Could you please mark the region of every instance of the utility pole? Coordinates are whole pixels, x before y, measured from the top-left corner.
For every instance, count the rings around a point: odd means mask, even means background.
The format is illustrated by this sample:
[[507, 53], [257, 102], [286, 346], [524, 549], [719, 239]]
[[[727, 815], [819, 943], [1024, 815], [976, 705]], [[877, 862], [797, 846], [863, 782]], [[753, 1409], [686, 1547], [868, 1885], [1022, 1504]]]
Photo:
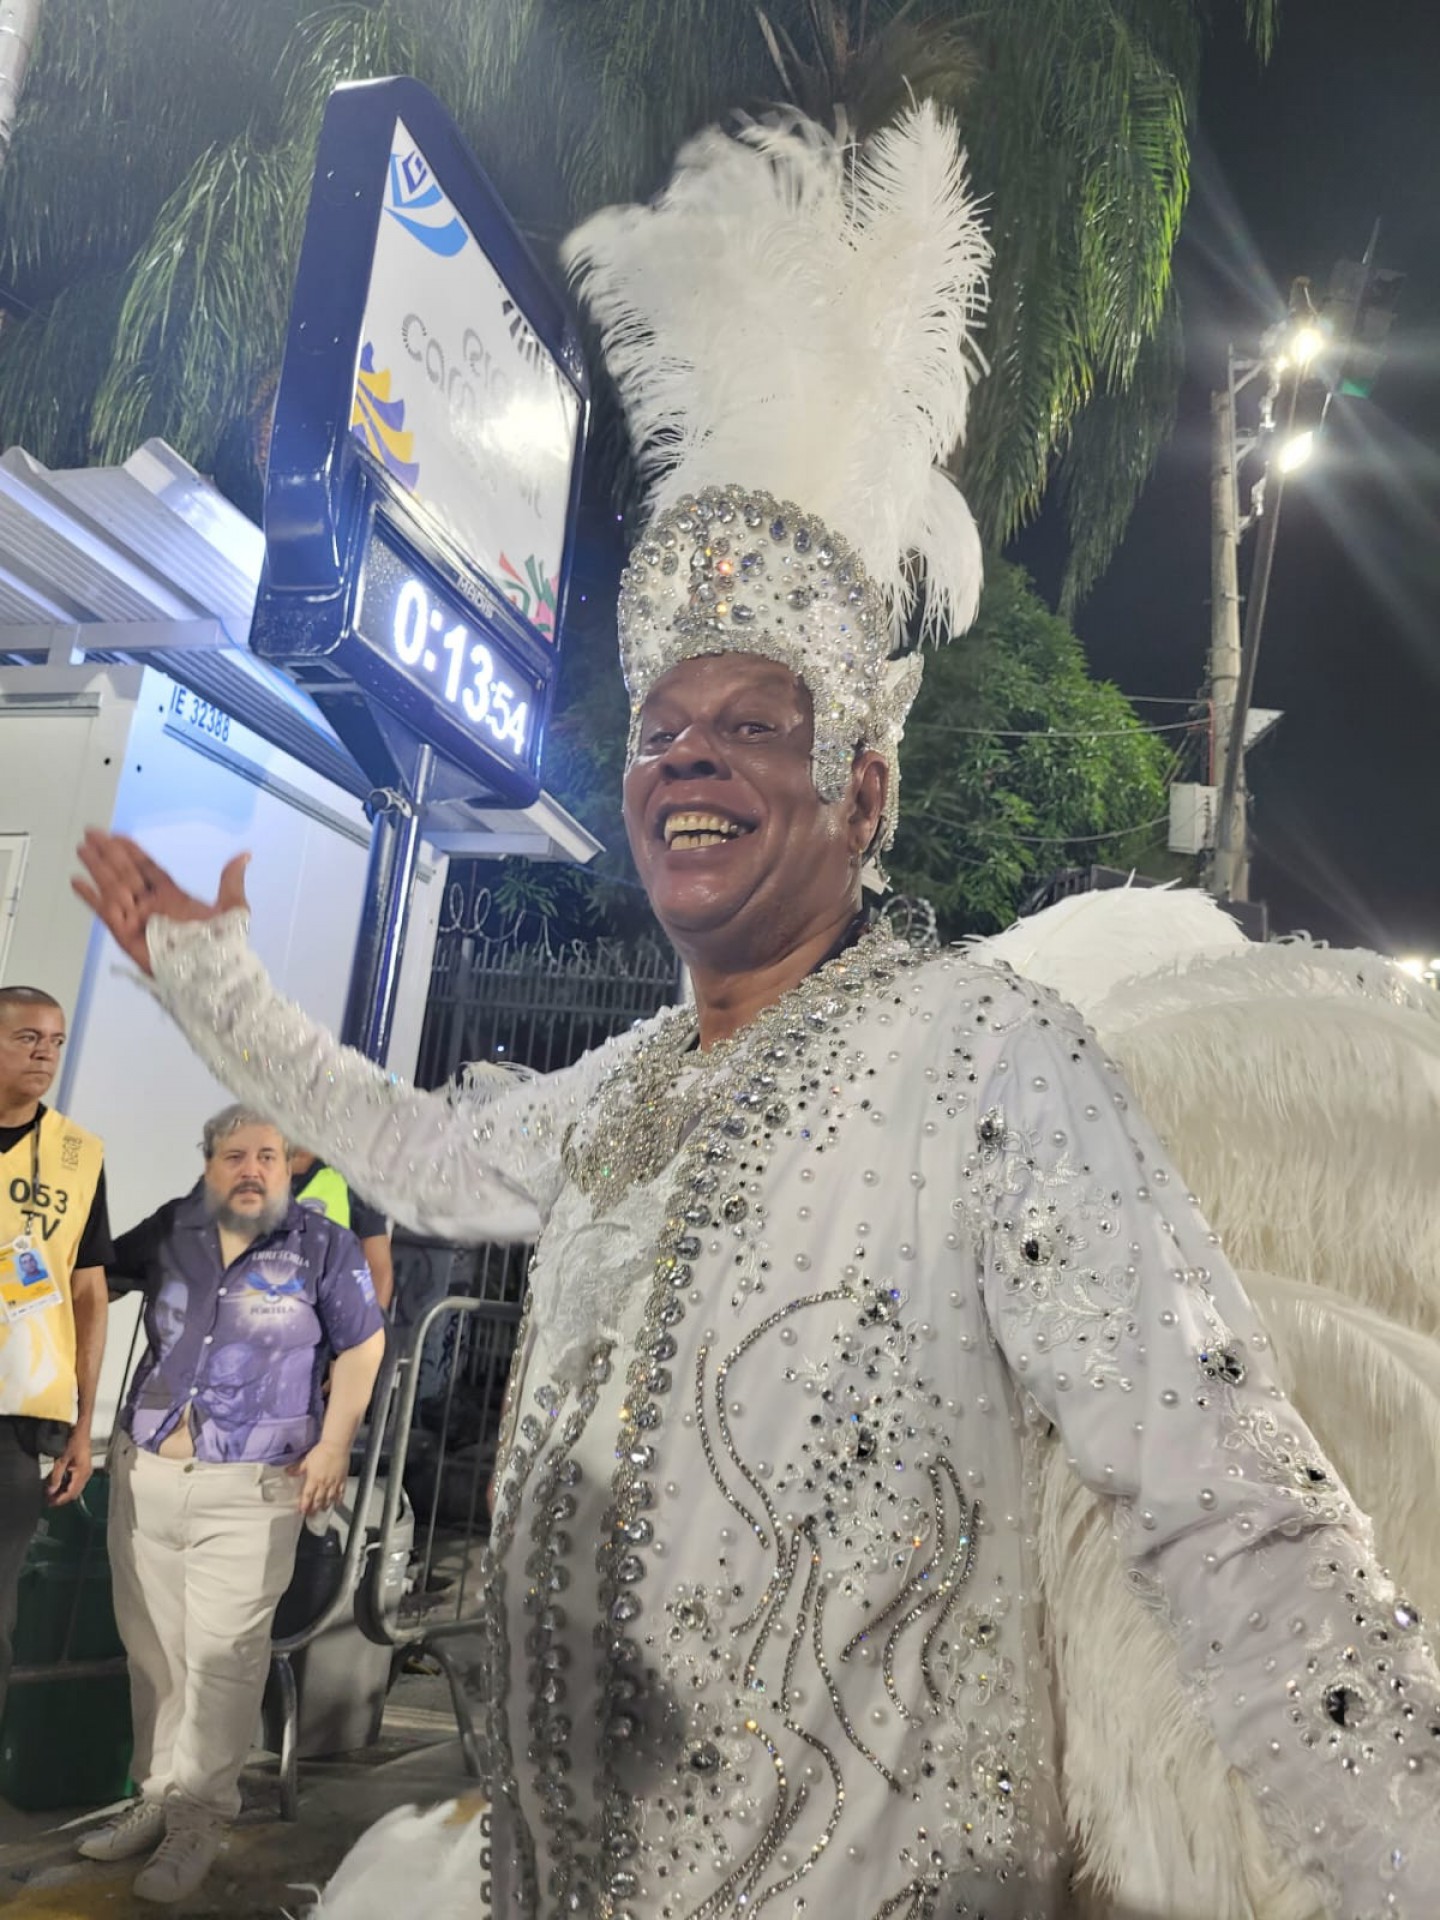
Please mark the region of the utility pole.
[[[1241, 668], [1240, 604], [1238, 582], [1239, 514], [1235, 412], [1234, 356], [1228, 353], [1226, 387], [1212, 394], [1211, 536], [1211, 637], [1209, 661], [1211, 736], [1208, 784], [1218, 792], [1224, 787], [1231, 746], [1231, 727]], [[1218, 848], [1211, 877], [1212, 888], [1221, 899], [1234, 897], [1234, 873], [1220, 874]], [[1245, 789], [1237, 787], [1238, 817], [1230, 843], [1245, 845]]]
[[[1336, 391], [1365, 397], [1374, 383], [1404, 275], [1377, 267], [1378, 221], [1362, 260], [1337, 262], [1323, 314], [1315, 311], [1308, 279], [1292, 282], [1287, 319], [1265, 333], [1258, 359], [1240, 361], [1228, 350], [1225, 389], [1212, 394], [1210, 687], [1212, 726], [1209, 784], [1215, 795], [1214, 850], [1207, 884], [1220, 901], [1248, 899], [1245, 749], [1255, 676], [1286, 477], [1307, 459]], [[1238, 395], [1263, 373], [1267, 379], [1256, 430], [1242, 437], [1237, 430]], [[1242, 638], [1237, 555], [1241, 537], [1257, 521], [1259, 529], [1246, 599]], [[1257, 447], [1265, 450], [1265, 471], [1250, 489], [1248, 511], [1240, 515], [1239, 466]]]
[[[1264, 505], [1246, 605], [1239, 679], [1233, 697], [1218, 805], [1213, 889], [1220, 900], [1248, 899], [1248, 865], [1243, 782], [1245, 732], [1252, 699], [1257, 661], [1288, 467], [1282, 459], [1266, 475]], [[1295, 365], [1283, 376], [1283, 424], [1280, 429], [1282, 445], [1293, 435], [1296, 403], [1304, 368]]]
[[[1212, 620], [1210, 666], [1213, 734], [1211, 780], [1217, 791], [1214, 851], [1209, 878], [1210, 890], [1222, 901], [1248, 899], [1248, 858], [1245, 774], [1245, 740], [1286, 475], [1304, 457], [1294, 435], [1297, 397], [1324, 339], [1315, 325], [1308, 280], [1293, 282], [1287, 322], [1266, 336], [1262, 358], [1238, 366], [1232, 349], [1227, 355], [1226, 388], [1212, 396]], [[1236, 395], [1264, 372], [1269, 383], [1261, 404], [1259, 436], [1239, 441], [1236, 424]], [[1239, 510], [1238, 463], [1258, 443], [1271, 448], [1264, 473], [1251, 490], [1251, 509], [1242, 521]], [[1238, 550], [1242, 533], [1258, 519], [1259, 532], [1247, 596], [1242, 640], [1239, 615]]]

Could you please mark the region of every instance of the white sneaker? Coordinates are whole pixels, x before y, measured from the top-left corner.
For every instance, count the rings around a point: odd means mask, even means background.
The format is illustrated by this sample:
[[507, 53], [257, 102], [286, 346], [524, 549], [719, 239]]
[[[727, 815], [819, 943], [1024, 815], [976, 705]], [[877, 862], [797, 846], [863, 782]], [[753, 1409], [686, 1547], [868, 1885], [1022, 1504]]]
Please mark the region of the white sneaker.
[[122, 1861], [150, 1851], [166, 1831], [166, 1813], [162, 1802], [137, 1797], [118, 1818], [79, 1841], [77, 1851], [87, 1859], [102, 1862]]
[[138, 1898], [161, 1904], [171, 1904], [186, 1898], [200, 1886], [224, 1843], [228, 1825], [210, 1812], [172, 1799], [167, 1804], [166, 1832], [152, 1857], [133, 1882], [133, 1890]]

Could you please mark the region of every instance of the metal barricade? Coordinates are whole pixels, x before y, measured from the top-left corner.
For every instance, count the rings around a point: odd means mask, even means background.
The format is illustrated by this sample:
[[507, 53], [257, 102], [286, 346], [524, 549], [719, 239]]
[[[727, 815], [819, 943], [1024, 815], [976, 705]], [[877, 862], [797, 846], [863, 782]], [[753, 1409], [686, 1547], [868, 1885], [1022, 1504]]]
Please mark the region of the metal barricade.
[[[437, 1242], [406, 1239], [397, 1243], [397, 1266], [431, 1264], [431, 1285], [464, 1286], [422, 1305], [392, 1340], [377, 1387], [338, 1587], [326, 1606], [305, 1628], [272, 1643], [272, 1671], [281, 1700], [280, 1801], [284, 1819], [297, 1816], [299, 1699], [293, 1657], [327, 1631], [354, 1621], [370, 1641], [396, 1649], [422, 1649], [436, 1661], [447, 1681], [467, 1772], [480, 1778], [480, 1752], [459, 1665], [445, 1641], [476, 1629], [484, 1605], [480, 1556], [489, 1531], [488, 1484], [493, 1470], [501, 1407], [520, 1317], [527, 1248], [485, 1247], [462, 1254]], [[365, 1524], [383, 1471], [384, 1493], [378, 1529]], [[414, 1509], [414, 1551], [405, 1504], [407, 1489]], [[397, 1301], [424, 1289], [397, 1287]]]
[[291, 1822], [298, 1818], [298, 1747], [299, 1701], [292, 1657], [333, 1627], [342, 1624], [355, 1613], [357, 1591], [373, 1559], [373, 1544], [363, 1518], [368, 1514], [384, 1455], [385, 1436], [403, 1362], [398, 1354], [388, 1348], [372, 1401], [370, 1430], [355, 1499], [354, 1510], [338, 1585], [328, 1604], [301, 1630], [271, 1642], [271, 1672], [280, 1694], [282, 1726], [279, 1760], [280, 1805], [282, 1818]]

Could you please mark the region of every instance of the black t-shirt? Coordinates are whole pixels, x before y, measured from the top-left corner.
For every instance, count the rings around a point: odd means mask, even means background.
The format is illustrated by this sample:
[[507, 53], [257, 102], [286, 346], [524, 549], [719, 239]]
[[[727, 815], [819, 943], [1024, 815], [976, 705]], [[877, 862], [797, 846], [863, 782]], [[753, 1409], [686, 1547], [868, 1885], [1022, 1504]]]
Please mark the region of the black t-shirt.
[[[350, 1187], [350, 1230], [360, 1241], [388, 1234], [389, 1228], [386, 1216], [369, 1205]], [[291, 1183], [292, 1197], [297, 1199], [314, 1178], [329, 1164], [318, 1157], [303, 1173], [293, 1173]]]
[[[105, 1171], [102, 1164], [89, 1214], [78, 1245], [75, 1263], [76, 1269], [107, 1266], [114, 1259], [114, 1249], [108, 1217]], [[19, 1126], [0, 1127], [0, 1154], [7, 1153], [35, 1129], [46, 1110], [41, 1102], [33, 1119]]]

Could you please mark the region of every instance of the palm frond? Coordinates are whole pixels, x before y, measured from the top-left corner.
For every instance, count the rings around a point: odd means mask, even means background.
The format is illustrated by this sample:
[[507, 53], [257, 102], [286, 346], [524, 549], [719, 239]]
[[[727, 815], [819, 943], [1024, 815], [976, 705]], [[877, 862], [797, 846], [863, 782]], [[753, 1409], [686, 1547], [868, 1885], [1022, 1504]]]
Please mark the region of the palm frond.
[[270, 140], [254, 130], [204, 152], [158, 215], [146, 244], [130, 265], [114, 353], [95, 401], [91, 438], [100, 457], [120, 459], [147, 434], [161, 434], [198, 465], [210, 468], [227, 433], [253, 414], [257, 392], [273, 376], [282, 356], [290, 289], [320, 117], [331, 90], [341, 80], [376, 76], [407, 66], [412, 48], [399, 6], [348, 4], [304, 18], [285, 45], [279, 63], [285, 77]]
[[1247, 31], [1261, 59], [1267, 61], [1273, 52], [1281, 8], [1279, 0], [1245, 0], [1245, 19]]
[[[1182, 0], [993, 0], [966, 16], [980, 58], [968, 122], [977, 179], [994, 206], [995, 263], [988, 349], [992, 372], [977, 394], [972, 443], [960, 475], [990, 539], [1005, 542], [1037, 511], [1059, 452], [1068, 446], [1086, 407], [1127, 390], [1165, 313], [1171, 266], [1189, 185], [1187, 124], [1198, 73], [1200, 42], [1197, 9]], [[1118, 538], [1124, 517], [1112, 512], [1088, 525], [1085, 570], [1098, 567], [1100, 526]]]
[[658, 186], [677, 147], [697, 128], [738, 108], [759, 106], [776, 96], [775, 78], [748, 0], [688, 0], [681, 10], [670, 0], [617, 0], [600, 8], [584, 0], [564, 0], [550, 14], [558, 66], [581, 81], [571, 97], [578, 114], [571, 126], [558, 129], [563, 147], [562, 171], [576, 218], [611, 200], [643, 198]]
[[1028, 186], [1037, 211], [995, 220], [991, 307], [983, 343], [990, 369], [976, 389], [967, 447], [957, 473], [985, 533], [996, 544], [1002, 544], [1037, 511], [1046, 484], [1051, 453], [1090, 393], [1093, 374], [1085, 353], [1074, 288], [1073, 237], [1058, 219], [1041, 217], [1037, 208], [1047, 198], [1063, 206], [1069, 190], [1058, 155], [1044, 155], [1033, 162]]
[[[527, 55], [542, 43], [547, 10], [544, 0], [435, 0], [430, 0], [430, 14], [419, 37], [424, 59], [445, 71], [444, 85], [436, 88], [459, 122], [480, 141], [497, 116], [505, 122], [505, 135], [528, 132], [527, 146], [535, 147], [551, 130], [542, 119], [538, 125], [529, 104], [533, 96], [525, 86]], [[545, 64], [545, 73], [552, 71], [553, 60]]]
[[[209, 0], [203, 9], [190, 0], [48, 0], [12, 146], [0, 182], [0, 272], [27, 300], [43, 302], [72, 278], [123, 264], [142, 242], [160, 207], [202, 148], [242, 132], [267, 94], [269, 73], [300, 8], [300, 0]], [[157, 54], [184, 82], [166, 91], [157, 72]]]
[[348, 0], [348, 4], [307, 11], [283, 49], [278, 77], [281, 84], [280, 133], [282, 140], [313, 145], [326, 102], [334, 88], [343, 82], [411, 72], [417, 61], [417, 36], [411, 32], [408, 16], [417, 10], [399, 0], [381, 0], [381, 4], [366, 4], [364, 0]]
[[1137, 360], [1125, 385], [1098, 393], [1078, 416], [1055, 478], [1069, 538], [1059, 610], [1068, 620], [1103, 571], [1120, 540], [1157, 457], [1173, 429], [1179, 385], [1183, 369], [1183, 343], [1179, 303], [1172, 293], [1158, 329], [1142, 344]]
[[256, 266], [293, 258], [310, 168], [292, 148], [262, 149], [245, 138], [204, 154], [160, 215], [149, 241], [130, 269], [113, 355], [95, 401], [92, 442], [100, 459], [123, 460], [148, 435], [161, 434], [197, 465], [209, 467], [219, 437], [231, 421], [244, 415], [255, 386], [282, 353], [289, 275]]
[[810, 35], [798, 42], [780, 17], [756, 6], [757, 23], [784, 95], [810, 117], [838, 127], [840, 123], [862, 140], [895, 118], [912, 100], [931, 99], [962, 116], [979, 76], [974, 43], [954, 17], [955, 8], [930, 4], [923, 11], [909, 0], [899, 6], [860, 6], [854, 18], [843, 0], [806, 0]]
[[[1098, 375], [1122, 386], [1130, 376], [1143, 341], [1159, 324], [1188, 188], [1185, 96], [1176, 77], [1128, 35], [1119, 32], [1108, 46], [1096, 50], [1067, 77], [1067, 90], [1093, 98], [1105, 88], [1105, 140], [1084, 177], [1075, 204], [1077, 223], [1077, 318], [1084, 328], [1083, 343]], [[1061, 110], [1074, 117], [1081, 103], [1073, 96]]]
[[48, 466], [79, 467], [87, 460], [89, 421], [94, 396], [109, 362], [124, 292], [123, 277], [117, 272], [77, 280], [58, 292], [49, 303], [22, 320], [7, 317], [0, 327], [0, 414], [7, 444], [19, 444]]

